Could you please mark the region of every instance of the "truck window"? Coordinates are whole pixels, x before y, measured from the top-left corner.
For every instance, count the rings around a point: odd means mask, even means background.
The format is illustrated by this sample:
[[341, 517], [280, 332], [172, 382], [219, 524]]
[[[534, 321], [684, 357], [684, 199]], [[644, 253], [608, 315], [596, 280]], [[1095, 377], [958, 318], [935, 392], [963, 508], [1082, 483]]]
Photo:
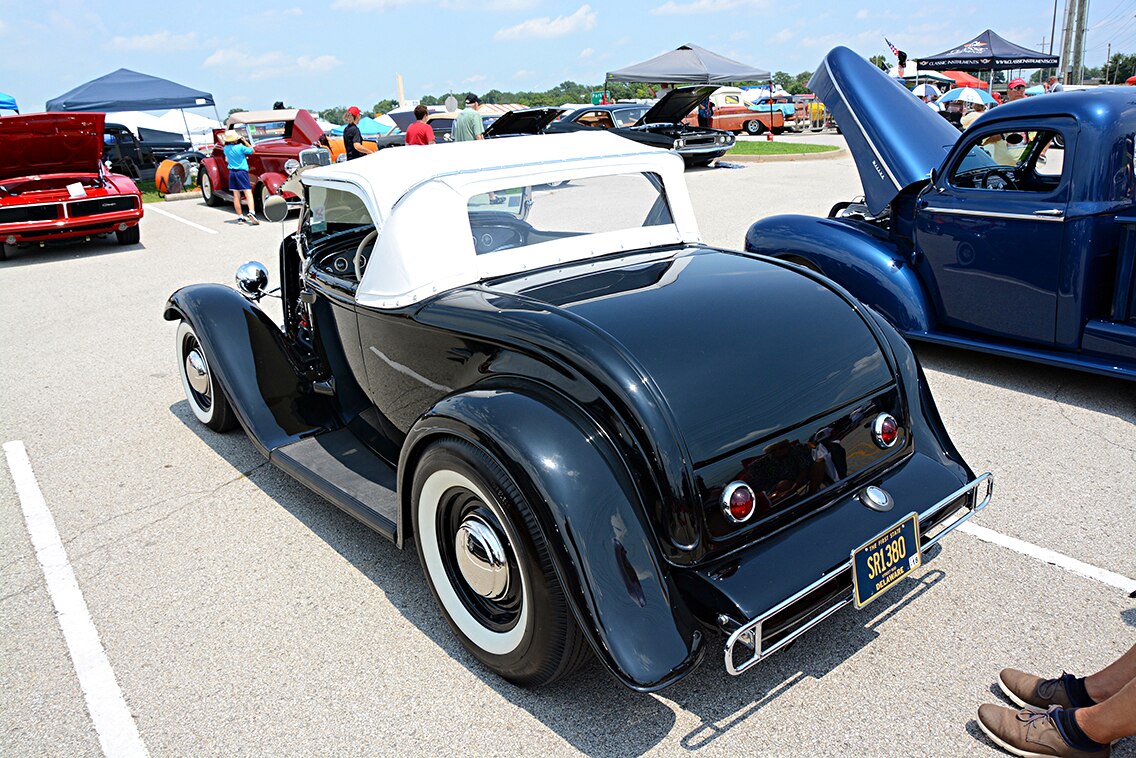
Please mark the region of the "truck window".
[[966, 135], [970, 140], [968, 148], [950, 177], [950, 183], [958, 188], [1003, 191], [1049, 192], [1056, 188], [1064, 170], [1064, 151], [1060, 133], [1052, 130], [1028, 131], [1008, 131], [986, 132], [976, 135]]

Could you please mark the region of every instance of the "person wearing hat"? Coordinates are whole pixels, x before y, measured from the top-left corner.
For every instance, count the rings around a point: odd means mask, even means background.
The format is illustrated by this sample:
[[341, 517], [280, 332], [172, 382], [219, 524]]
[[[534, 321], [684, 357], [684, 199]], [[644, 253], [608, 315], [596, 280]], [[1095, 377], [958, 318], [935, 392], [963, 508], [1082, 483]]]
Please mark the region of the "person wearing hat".
[[1025, 90], [1027, 85], [1024, 79], [1020, 78], [1014, 78], [1009, 82], [1006, 102], [1011, 102], [1026, 98]]
[[[223, 149], [226, 159], [229, 179], [228, 187], [233, 196], [233, 201], [238, 223], [260, 224], [254, 214], [254, 200], [248, 170], [247, 156], [254, 153], [254, 149], [240, 133], [231, 127], [223, 135], [224, 145]], [[242, 193], [249, 210], [246, 216], [242, 212], [241, 197]]]
[[350, 160], [361, 157], [365, 154], [359, 149], [363, 142], [361, 134], [357, 124], [361, 114], [360, 110], [357, 106], [352, 106], [347, 109], [345, 116], [346, 123], [343, 134], [345, 152], [347, 160]]
[[465, 99], [466, 107], [461, 111], [456, 119], [452, 128], [452, 139], [456, 142], [479, 140], [483, 139], [484, 128], [482, 119], [478, 111], [481, 104], [478, 97], [471, 92]]

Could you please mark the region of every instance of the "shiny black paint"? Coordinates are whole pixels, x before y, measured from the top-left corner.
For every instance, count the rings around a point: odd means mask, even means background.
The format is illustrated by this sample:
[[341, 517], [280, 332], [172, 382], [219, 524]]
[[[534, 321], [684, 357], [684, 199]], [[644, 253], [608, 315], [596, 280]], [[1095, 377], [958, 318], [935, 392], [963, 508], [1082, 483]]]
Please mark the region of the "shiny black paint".
[[[196, 326], [222, 385], [254, 442], [266, 454], [303, 436], [347, 427], [373, 454], [397, 466], [398, 527], [379, 530], [403, 546], [411, 524], [409, 493], [417, 458], [439, 436], [457, 436], [480, 446], [509, 472], [538, 515], [561, 582], [597, 654], [621, 681], [638, 691], [664, 688], [698, 664], [719, 612], [740, 620], [779, 593], [809, 584], [852, 546], [848, 535], [879, 532], [881, 516], [850, 500], [852, 491], [869, 483], [885, 484], [915, 511], [972, 476], [946, 436], [910, 350], [891, 327], [839, 290], [782, 262], [696, 247], [655, 250], [508, 277], [449, 292], [398, 311], [374, 311], [353, 302], [354, 284], [312, 269], [302, 281], [294, 247], [287, 240], [282, 250], [286, 323], [291, 337], [307, 328], [313, 337], [291, 343], [259, 309], [228, 288], [202, 284], [174, 293], [166, 318], [186, 317]], [[806, 447], [822, 433], [862, 452], [865, 460], [824, 481], [803, 464], [792, 472], [797, 487], [780, 495], [764, 518], [731, 533], [714, 510], [722, 485], [740, 477], [769, 492], [777, 469], [762, 462], [783, 445]], [[864, 449], [865, 424], [882, 408], [899, 417], [905, 436], [893, 451]], [[333, 396], [314, 394], [312, 382], [333, 388]], [[724, 443], [712, 441], [713, 428], [725, 429]], [[749, 434], [732, 414], [749, 420]], [[826, 371], [840, 379], [825, 385]]]
[[544, 536], [553, 553], [554, 565], [578, 619], [600, 657], [626, 685], [644, 692], [664, 687], [696, 665], [702, 657], [704, 635], [674, 583], [672, 569], [658, 559], [659, 550], [621, 455], [592, 419], [570, 400], [532, 383], [510, 390], [484, 389], [451, 396], [437, 404], [410, 432], [399, 464], [404, 523], [410, 522], [409, 490], [415, 460], [434, 438], [456, 435], [484, 448], [509, 472], [538, 515]]
[[339, 425], [337, 410], [330, 398], [311, 394], [305, 375], [305, 367], [275, 323], [261, 309], [230, 288], [208, 283], [181, 288], [171, 296], [164, 311], [165, 320], [185, 319], [193, 325], [209, 359], [210, 366], [243, 426], [263, 454], [308, 435], [334, 428]]

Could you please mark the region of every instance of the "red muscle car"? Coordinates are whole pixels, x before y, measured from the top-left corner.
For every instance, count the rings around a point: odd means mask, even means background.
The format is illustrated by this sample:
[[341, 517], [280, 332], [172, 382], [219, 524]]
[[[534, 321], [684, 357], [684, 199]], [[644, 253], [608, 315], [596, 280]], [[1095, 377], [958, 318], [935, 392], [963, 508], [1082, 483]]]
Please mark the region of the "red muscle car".
[[140, 191], [130, 178], [109, 171], [101, 161], [105, 115], [101, 113], [41, 113], [0, 117], [0, 248], [0, 260], [6, 257], [8, 247], [81, 237], [88, 238], [114, 232], [120, 244], [137, 244], [140, 239], [139, 222], [143, 215]]
[[[299, 199], [289, 193], [281, 192], [281, 186], [300, 165], [300, 152], [311, 148], [319, 142], [324, 133], [310, 112], [302, 109], [288, 109], [233, 113], [225, 121], [226, 128], [235, 130], [248, 140], [255, 152], [248, 157], [249, 174], [258, 211], [263, 212], [264, 201], [275, 194], [281, 194], [292, 204], [298, 204]], [[223, 150], [223, 130], [215, 130], [215, 142], [211, 154], [202, 160], [198, 180], [204, 201], [210, 205], [218, 205], [232, 197], [228, 189], [228, 169]]]

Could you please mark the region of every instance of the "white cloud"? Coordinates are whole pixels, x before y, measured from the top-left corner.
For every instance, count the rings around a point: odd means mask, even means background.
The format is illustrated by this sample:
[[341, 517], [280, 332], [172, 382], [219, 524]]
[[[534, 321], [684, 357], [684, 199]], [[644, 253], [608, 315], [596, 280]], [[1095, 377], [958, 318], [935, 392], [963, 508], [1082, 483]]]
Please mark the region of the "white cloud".
[[441, 7], [451, 8], [461, 10], [471, 10], [501, 12], [528, 10], [538, 4], [539, 0], [447, 0], [440, 0]]
[[298, 67], [302, 70], [311, 73], [323, 73], [331, 70], [339, 66], [343, 63], [340, 59], [333, 55], [309, 56], [304, 55], [297, 58], [295, 62]]
[[794, 32], [789, 29], [782, 29], [772, 37], [772, 41], [778, 43], [782, 43], [786, 42], [794, 37]]
[[597, 22], [597, 13], [586, 3], [570, 16], [559, 16], [554, 19], [547, 17], [533, 18], [511, 27], [499, 29], [494, 36], [496, 41], [524, 39], [552, 38], [593, 29]]
[[374, 11], [380, 11], [392, 7], [396, 7], [421, 4], [425, 4], [426, 0], [336, 0], [331, 4], [332, 9], [345, 10]]
[[534, 72], [529, 70], [522, 69], [515, 72], [512, 76], [513, 79], [524, 79], [532, 77], [534, 74]]
[[202, 63], [202, 68], [222, 68], [236, 77], [254, 81], [284, 76], [294, 76], [298, 74], [322, 74], [342, 65], [342, 61], [334, 55], [323, 55], [317, 56], [303, 55], [292, 57], [278, 51], [272, 51], [254, 55], [241, 50], [231, 49], [218, 49]]
[[713, 13], [731, 10], [744, 7], [764, 7], [766, 4], [765, 0], [694, 0], [684, 3], [679, 3], [672, 0], [668, 0], [667, 2], [650, 10], [650, 15], [681, 15]]
[[589, 47], [580, 51], [578, 57], [582, 59], [592, 56], [595, 52], [593, 48]]
[[462, 84], [474, 84], [485, 80], [487, 76], [480, 74], [474, 74], [462, 80]]
[[865, 19], [869, 17], [870, 13], [867, 9], [862, 9], [857, 12], [856, 17], [859, 21]]
[[729, 41], [734, 42], [740, 41], [748, 39], [752, 35], [747, 31], [735, 31], [729, 35]]
[[193, 49], [198, 45], [196, 32], [190, 32], [178, 35], [173, 34], [164, 30], [156, 33], [130, 36], [114, 36], [109, 45], [112, 49], [121, 50], [138, 50], [149, 51], [182, 50]]

